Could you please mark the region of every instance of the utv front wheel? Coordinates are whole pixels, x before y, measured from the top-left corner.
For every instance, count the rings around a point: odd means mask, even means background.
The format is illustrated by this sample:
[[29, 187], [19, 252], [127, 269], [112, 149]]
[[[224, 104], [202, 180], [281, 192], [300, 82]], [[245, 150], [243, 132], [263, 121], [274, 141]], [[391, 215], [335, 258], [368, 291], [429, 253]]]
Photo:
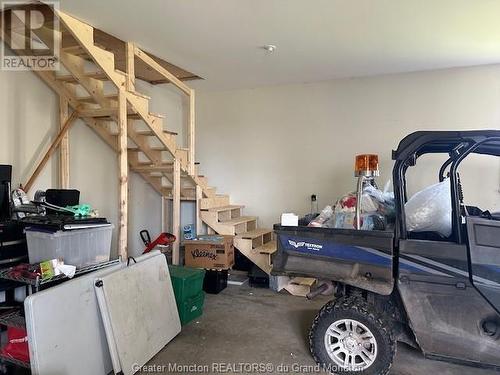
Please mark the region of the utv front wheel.
[[395, 351], [395, 344], [390, 328], [381, 315], [370, 304], [359, 298], [342, 298], [338, 300], [330, 302], [323, 307], [315, 318], [309, 336], [311, 352], [316, 362], [329, 372], [343, 374], [370, 375], [385, 375], [391, 367]]

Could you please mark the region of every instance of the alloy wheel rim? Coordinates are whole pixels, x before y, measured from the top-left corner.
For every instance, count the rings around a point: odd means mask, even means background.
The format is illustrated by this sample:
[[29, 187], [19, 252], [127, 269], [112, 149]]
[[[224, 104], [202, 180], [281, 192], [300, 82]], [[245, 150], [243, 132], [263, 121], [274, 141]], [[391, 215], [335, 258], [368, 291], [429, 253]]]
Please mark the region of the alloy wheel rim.
[[373, 334], [365, 325], [358, 321], [351, 319], [342, 319], [336, 321], [330, 325], [326, 331], [324, 339], [325, 347], [329, 356], [335, 364], [345, 371], [362, 371], [370, 367], [376, 359], [378, 350], [377, 343]]

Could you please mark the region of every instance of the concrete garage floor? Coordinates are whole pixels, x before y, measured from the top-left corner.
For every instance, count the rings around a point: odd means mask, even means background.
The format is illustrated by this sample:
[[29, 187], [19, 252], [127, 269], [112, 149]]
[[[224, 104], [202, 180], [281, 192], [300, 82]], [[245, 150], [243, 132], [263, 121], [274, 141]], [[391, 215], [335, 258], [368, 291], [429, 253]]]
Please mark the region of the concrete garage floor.
[[[327, 300], [318, 298], [312, 301], [286, 294], [278, 294], [266, 289], [230, 286], [218, 295], [206, 295], [204, 315], [199, 319], [187, 325], [178, 336], [149, 362], [147, 366], [164, 365], [155, 371], [141, 372], [141, 374], [170, 373], [186, 374], [203, 373], [217, 373], [215, 366], [219, 363], [219, 373], [282, 373], [306, 373], [307, 369], [300, 370], [297, 366], [315, 366], [309, 353], [307, 336], [310, 325], [316, 313]], [[396, 358], [390, 374], [405, 375], [426, 375], [430, 374], [451, 375], [475, 375], [500, 374], [500, 372], [427, 360], [419, 352], [404, 344], [399, 343]], [[254, 363], [273, 364], [268, 368], [273, 370], [252, 371], [245, 367], [232, 370], [229, 366], [240, 363], [250, 364]], [[207, 365], [198, 369], [191, 367], [175, 368], [174, 365]]]

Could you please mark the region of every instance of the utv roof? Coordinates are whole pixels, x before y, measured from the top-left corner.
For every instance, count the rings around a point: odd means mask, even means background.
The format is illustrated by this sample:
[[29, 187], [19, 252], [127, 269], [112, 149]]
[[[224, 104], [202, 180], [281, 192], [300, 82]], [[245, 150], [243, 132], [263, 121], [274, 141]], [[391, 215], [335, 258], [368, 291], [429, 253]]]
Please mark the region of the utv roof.
[[[456, 147], [464, 143], [472, 144], [481, 143], [473, 152], [476, 153], [496, 156], [500, 156], [500, 130], [475, 130], [473, 131], [418, 131], [410, 134], [400, 141], [397, 150], [394, 150], [392, 156], [393, 160], [405, 160], [410, 156], [418, 157], [424, 154], [431, 153], [449, 153]], [[490, 142], [485, 140], [491, 139]]]

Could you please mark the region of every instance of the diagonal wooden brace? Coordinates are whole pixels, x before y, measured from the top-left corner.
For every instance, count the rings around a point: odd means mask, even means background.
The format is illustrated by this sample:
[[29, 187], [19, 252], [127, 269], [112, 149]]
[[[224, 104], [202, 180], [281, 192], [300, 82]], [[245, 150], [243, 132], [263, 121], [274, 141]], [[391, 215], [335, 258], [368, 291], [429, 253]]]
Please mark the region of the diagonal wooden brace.
[[50, 158], [57, 148], [61, 142], [71, 126], [77, 118], [78, 112], [74, 111], [62, 127], [54, 140], [28, 181], [22, 188], [27, 192], [29, 191], [37, 177], [38, 177]]

